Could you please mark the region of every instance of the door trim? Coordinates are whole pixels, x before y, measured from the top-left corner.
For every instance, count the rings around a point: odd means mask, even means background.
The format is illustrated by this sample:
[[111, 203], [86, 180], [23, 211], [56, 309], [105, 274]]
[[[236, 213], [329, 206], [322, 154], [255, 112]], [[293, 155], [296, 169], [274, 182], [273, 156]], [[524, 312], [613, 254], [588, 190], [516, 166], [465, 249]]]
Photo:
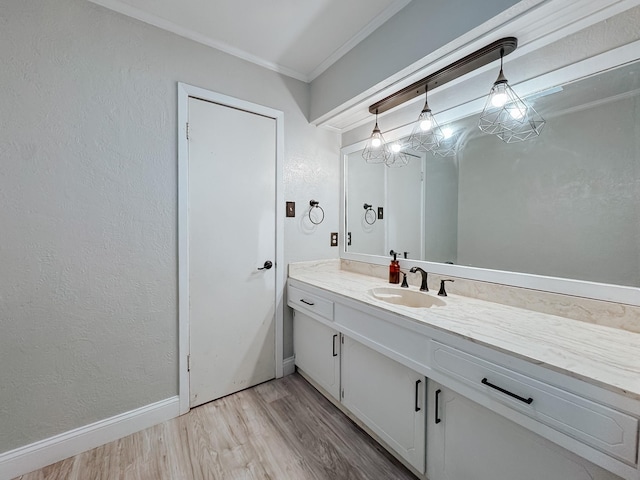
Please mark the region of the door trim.
[[188, 101], [191, 97], [265, 116], [276, 120], [276, 205], [276, 242], [275, 263], [276, 267], [275, 310], [275, 352], [276, 378], [283, 377], [283, 319], [284, 311], [283, 294], [286, 277], [286, 267], [284, 263], [284, 211], [285, 207], [283, 187], [284, 139], [284, 112], [180, 82], [178, 82], [178, 331], [179, 400], [181, 414], [189, 412], [189, 375], [187, 361], [190, 349], [189, 334], [190, 330], [189, 309], [189, 266], [188, 231], [189, 226], [188, 213], [188, 147], [186, 126], [188, 119]]

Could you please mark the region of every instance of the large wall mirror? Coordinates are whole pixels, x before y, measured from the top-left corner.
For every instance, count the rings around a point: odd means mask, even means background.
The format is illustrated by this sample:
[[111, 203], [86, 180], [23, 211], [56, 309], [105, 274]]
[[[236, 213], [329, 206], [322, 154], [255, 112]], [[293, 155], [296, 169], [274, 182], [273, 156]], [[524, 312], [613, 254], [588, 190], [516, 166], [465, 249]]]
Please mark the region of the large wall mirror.
[[[560, 85], [550, 85], [548, 89], [526, 99], [548, 121], [542, 134], [534, 139], [508, 145], [495, 136], [482, 133], [477, 127], [479, 112], [441, 127], [456, 145], [456, 153], [450, 157], [408, 151], [410, 161], [408, 167], [390, 168], [382, 164], [366, 164], [359, 150], [344, 149], [345, 209], [346, 256], [358, 259], [381, 257], [386, 261], [390, 249], [409, 252], [409, 260], [427, 262], [433, 272], [493, 281], [482, 273], [487, 271], [514, 272], [507, 283], [529, 286], [554, 285], [553, 290], [640, 305], [640, 135], [640, 60]], [[364, 207], [365, 202], [377, 213], [380, 206], [385, 214], [370, 224], [371, 216]], [[587, 290], [597, 294], [584, 294], [581, 284], [590, 286]], [[598, 295], [599, 290], [613, 293]]]

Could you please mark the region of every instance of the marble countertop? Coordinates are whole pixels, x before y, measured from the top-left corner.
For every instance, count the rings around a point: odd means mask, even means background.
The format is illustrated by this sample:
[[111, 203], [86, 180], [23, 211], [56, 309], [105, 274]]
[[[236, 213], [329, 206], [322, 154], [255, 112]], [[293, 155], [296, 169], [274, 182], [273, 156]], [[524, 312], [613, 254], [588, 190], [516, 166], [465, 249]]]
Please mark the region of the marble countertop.
[[[384, 279], [341, 270], [339, 262], [331, 261], [293, 263], [289, 265], [289, 277], [336, 294], [401, 315], [412, 321], [421, 322], [435, 328], [459, 335], [470, 340], [517, 356], [640, 401], [640, 334], [476, 299], [457, 295], [450, 295], [444, 299], [446, 306], [419, 309], [390, 304], [374, 298], [366, 293], [371, 288], [389, 285]], [[435, 296], [436, 292], [427, 293]]]

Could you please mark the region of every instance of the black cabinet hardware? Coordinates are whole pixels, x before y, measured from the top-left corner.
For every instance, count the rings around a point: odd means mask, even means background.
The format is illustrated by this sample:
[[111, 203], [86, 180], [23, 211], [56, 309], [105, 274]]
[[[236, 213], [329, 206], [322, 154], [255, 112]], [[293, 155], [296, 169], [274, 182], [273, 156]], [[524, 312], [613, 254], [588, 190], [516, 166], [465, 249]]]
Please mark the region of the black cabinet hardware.
[[533, 402], [533, 398], [529, 397], [530, 398], [525, 398], [511, 392], [500, 387], [490, 383], [487, 378], [483, 378], [481, 383], [485, 385], [520, 401], [527, 404], [531, 404]]
[[310, 306], [314, 306], [315, 304], [312, 302], [308, 301], [304, 299], [300, 299], [300, 302], [304, 303]]
[[439, 418], [439, 398], [441, 391], [439, 388], [435, 393], [435, 424], [439, 424], [441, 422], [441, 418]]
[[335, 342], [338, 335], [336, 334], [334, 334], [333, 337], [333, 355], [331, 356], [335, 357], [339, 354], [336, 353], [336, 342]]
[[417, 380], [415, 383], [415, 412], [419, 412], [421, 409], [419, 405], [419, 386], [421, 382], [421, 380]]

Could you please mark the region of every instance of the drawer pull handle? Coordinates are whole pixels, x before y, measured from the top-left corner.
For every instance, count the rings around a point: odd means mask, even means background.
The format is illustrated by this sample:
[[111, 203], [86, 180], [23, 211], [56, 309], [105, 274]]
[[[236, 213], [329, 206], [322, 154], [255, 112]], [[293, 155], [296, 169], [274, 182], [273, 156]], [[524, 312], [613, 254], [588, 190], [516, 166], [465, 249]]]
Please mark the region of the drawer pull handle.
[[415, 383], [415, 412], [419, 412], [421, 409], [419, 405], [419, 386], [421, 382], [421, 380], [417, 380]]
[[441, 418], [439, 418], [439, 398], [441, 391], [439, 388], [435, 393], [435, 424], [439, 424], [441, 422]]
[[304, 303], [310, 306], [314, 306], [315, 304], [312, 302], [308, 301], [304, 299], [300, 299], [300, 302]]
[[336, 352], [336, 339], [338, 335], [336, 334], [334, 334], [333, 337], [333, 357], [339, 356], [338, 355]]
[[533, 402], [533, 398], [529, 397], [530, 398], [525, 398], [511, 392], [500, 387], [490, 383], [487, 378], [483, 378], [481, 383], [489, 387], [499, 391], [520, 401], [527, 404], [531, 404]]

